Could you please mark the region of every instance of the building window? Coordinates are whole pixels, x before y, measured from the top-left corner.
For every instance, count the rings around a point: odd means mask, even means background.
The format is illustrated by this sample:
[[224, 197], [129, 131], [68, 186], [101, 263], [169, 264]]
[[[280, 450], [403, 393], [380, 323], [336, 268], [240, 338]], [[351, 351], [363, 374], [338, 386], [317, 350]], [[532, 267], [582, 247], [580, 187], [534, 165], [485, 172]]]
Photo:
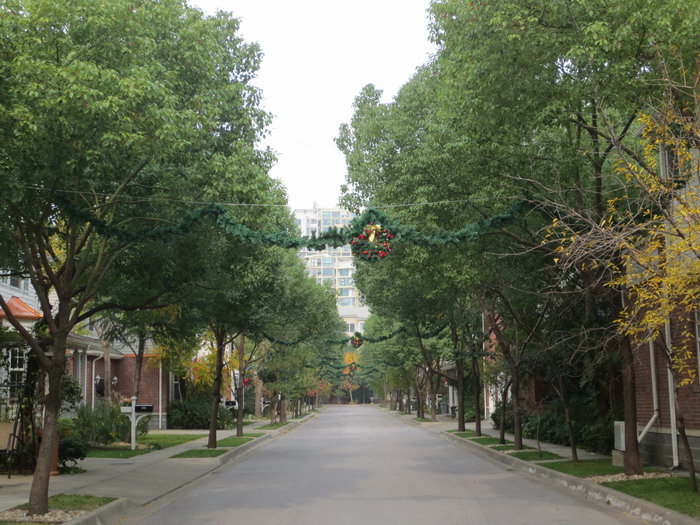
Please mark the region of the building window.
[[339, 295], [342, 297], [349, 297], [353, 295], [352, 293], [352, 289], [350, 288], [340, 288], [339, 291]]
[[10, 349], [8, 367], [8, 375], [9, 391], [11, 400], [15, 401], [19, 400], [24, 383], [26, 368], [26, 359], [27, 351], [24, 349]]
[[17, 288], [21, 288], [21, 278], [18, 276], [10, 276], [9, 281], [10, 286]]
[[351, 297], [340, 297], [338, 301], [338, 305], [341, 306], [355, 306], [355, 299]]
[[343, 277], [347, 277], [351, 275], [351, 269], [348, 268], [338, 269], [339, 275], [339, 276]]
[[334, 275], [334, 269], [332, 268], [323, 268], [323, 273], [321, 274], [325, 277], [333, 277]]
[[327, 258], [323, 258], [322, 263], [323, 266], [333, 266], [333, 258], [331, 257], [325, 257]]
[[354, 333], [355, 331], [355, 324], [353, 323], [347, 323], [347, 331], [351, 333]]

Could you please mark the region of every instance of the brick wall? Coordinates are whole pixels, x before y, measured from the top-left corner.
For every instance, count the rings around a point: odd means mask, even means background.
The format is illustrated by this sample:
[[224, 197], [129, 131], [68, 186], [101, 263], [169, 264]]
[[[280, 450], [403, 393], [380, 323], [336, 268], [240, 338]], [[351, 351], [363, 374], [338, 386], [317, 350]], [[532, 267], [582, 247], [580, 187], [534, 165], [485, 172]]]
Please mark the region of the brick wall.
[[[637, 347], [635, 354], [635, 365], [637, 398], [638, 424], [643, 428], [653, 415], [652, 383], [651, 374], [651, 358], [649, 344], [644, 344]], [[669, 381], [664, 347], [662, 340], [657, 340], [654, 344], [654, 351], [659, 409], [659, 419], [654, 426], [666, 428], [670, 427]], [[698, 367], [698, 360], [696, 347], [694, 319], [676, 317], [672, 322], [671, 329], [671, 339], [675, 351], [683, 349], [687, 351], [687, 364], [690, 369], [697, 371]], [[687, 430], [700, 431], [700, 388], [697, 378], [692, 384], [680, 387], [678, 391], [680, 409], [685, 418]]]

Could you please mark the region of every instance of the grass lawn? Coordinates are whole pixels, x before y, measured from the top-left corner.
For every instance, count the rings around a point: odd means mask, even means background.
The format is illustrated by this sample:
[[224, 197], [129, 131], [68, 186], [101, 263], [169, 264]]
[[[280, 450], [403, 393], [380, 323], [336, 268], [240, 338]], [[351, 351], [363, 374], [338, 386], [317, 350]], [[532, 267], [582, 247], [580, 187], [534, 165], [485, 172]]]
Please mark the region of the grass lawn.
[[221, 440], [217, 441], [217, 447], [237, 447], [255, 439], [251, 437], [242, 437], [230, 436], [232, 437], [225, 438]]
[[138, 449], [133, 451], [128, 448], [93, 448], [88, 451], [87, 457], [94, 458], [124, 459], [148, 453], [155, 449], [160, 449], [167, 448], [201, 438], [206, 437], [208, 434], [148, 434], [138, 438], [138, 443], [148, 445], [150, 449]]
[[[59, 494], [48, 498], [49, 508], [55, 509], [72, 510], [85, 510], [90, 511], [98, 508], [117, 499], [110, 497], [100, 497], [88, 495]], [[17, 507], [23, 509], [28, 508], [28, 503]]]
[[157, 433], [155, 434], [148, 434], [138, 438], [139, 443], [145, 444], [157, 449], [167, 448], [205, 437], [207, 437], [207, 434], [161, 434]]
[[285, 422], [278, 422], [273, 425], [274, 424], [269, 424], [256, 428], [259, 430], [272, 430], [280, 428], [290, 423], [289, 422], [289, 421]]
[[206, 458], [217, 457], [229, 451], [225, 449], [194, 449], [172, 456], [172, 458]]
[[[76, 510], [92, 511], [115, 500], [117, 498], [105, 497], [101, 497], [86, 495], [59, 494], [48, 498], [49, 509]], [[26, 524], [26, 521], [0, 521], [0, 525], [9, 525]], [[16, 507], [22, 509], [28, 508], [28, 504], [24, 504]]]
[[[514, 450], [514, 444], [508, 444], [504, 445], [499, 445], [491, 446], [490, 448], [497, 451], [505, 451]], [[533, 447], [527, 446], [528, 445], [523, 445], [523, 450], [534, 450]]]
[[463, 438], [468, 437], [474, 437], [476, 436], [476, 432], [472, 430], [468, 429], [463, 432], [459, 432], [461, 431], [454, 429], [456, 430], [449, 430], [446, 432], [451, 433]]
[[417, 417], [413, 419], [419, 422], [431, 422], [433, 421], [429, 418], [419, 418]]
[[563, 459], [562, 456], [546, 451], [529, 450], [525, 451], [521, 451], [508, 454], [519, 459], [527, 461], [538, 461], [542, 460]]
[[625, 468], [612, 465], [612, 460], [608, 458], [603, 459], [587, 460], [582, 460], [578, 462], [568, 461], [564, 461], [560, 462], [543, 464], [542, 466], [564, 473], [578, 477], [583, 477], [598, 476], [623, 473]]
[[151, 449], [133, 450], [112, 448], [114, 449], [90, 449], [88, 452], [86, 457], [91, 458], [110, 458], [123, 459], [146, 454], [152, 451]]
[[700, 493], [692, 494], [689, 490], [689, 482], [687, 478], [673, 478], [662, 478], [604, 483], [602, 485], [638, 498], [646, 500], [672, 510], [695, 517], [700, 519]]
[[[470, 441], [483, 445], [494, 445], [499, 444], [500, 440], [500, 439], [496, 437], [485, 436], [483, 437], [478, 437], [470, 439]], [[506, 444], [510, 444], [510, 442], [506, 441]]]

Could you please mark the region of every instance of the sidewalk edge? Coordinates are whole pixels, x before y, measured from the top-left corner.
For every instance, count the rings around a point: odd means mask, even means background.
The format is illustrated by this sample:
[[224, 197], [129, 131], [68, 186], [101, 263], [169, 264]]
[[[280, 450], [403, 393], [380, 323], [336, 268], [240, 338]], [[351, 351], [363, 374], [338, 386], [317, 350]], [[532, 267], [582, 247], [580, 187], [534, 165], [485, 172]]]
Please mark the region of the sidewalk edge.
[[660, 506], [655, 504], [594, 483], [510, 456], [443, 431], [438, 434], [443, 439], [480, 453], [500, 463], [554, 484], [560, 488], [579, 497], [610, 508], [614, 508], [651, 523], [666, 525], [698, 525], [700, 521], [694, 518]]

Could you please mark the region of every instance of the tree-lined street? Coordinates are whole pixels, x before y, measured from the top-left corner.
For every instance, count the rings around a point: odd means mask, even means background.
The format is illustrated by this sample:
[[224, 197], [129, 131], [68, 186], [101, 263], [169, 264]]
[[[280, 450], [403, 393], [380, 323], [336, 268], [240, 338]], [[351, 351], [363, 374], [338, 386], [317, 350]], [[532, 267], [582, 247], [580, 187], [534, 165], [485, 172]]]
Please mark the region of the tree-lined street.
[[369, 406], [329, 406], [317, 418], [279, 439], [248, 459], [236, 465], [223, 467], [196, 483], [165, 497], [170, 501], [146, 518], [124, 520], [125, 524], [255, 523], [260, 525], [301, 524], [461, 524], [541, 524], [545, 523], [600, 524], [633, 523], [631, 519], [571, 497], [516, 472], [509, 472], [504, 468], [441, 439], [434, 434], [407, 424], [397, 416]]

